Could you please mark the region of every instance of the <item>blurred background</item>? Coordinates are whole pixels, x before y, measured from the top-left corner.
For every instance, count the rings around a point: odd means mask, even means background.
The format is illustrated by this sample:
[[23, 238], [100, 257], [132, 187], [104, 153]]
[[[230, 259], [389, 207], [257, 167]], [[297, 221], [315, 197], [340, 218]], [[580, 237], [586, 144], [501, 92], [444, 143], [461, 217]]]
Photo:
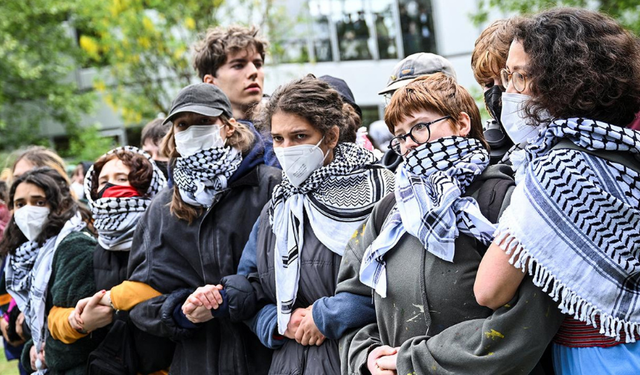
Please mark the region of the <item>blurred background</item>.
[[138, 144], [142, 126], [167, 111], [171, 101], [180, 88], [199, 81], [191, 65], [191, 46], [208, 27], [231, 24], [258, 25], [271, 44], [265, 67], [265, 93], [269, 94], [280, 84], [307, 73], [328, 74], [344, 79], [350, 86], [363, 112], [365, 126], [383, 117], [384, 105], [377, 92], [385, 87], [393, 67], [402, 58], [416, 52], [433, 52], [448, 58], [454, 65], [460, 83], [469, 89], [483, 110], [482, 91], [474, 80], [470, 67], [470, 56], [477, 36], [493, 20], [558, 5], [586, 7], [607, 12], [638, 34], [640, 27], [640, 0], [595, 1], [590, 0], [210, 0], [28, 0], [26, 1], [0, 1], [0, 168], [10, 165], [12, 152], [31, 143], [53, 148], [70, 162], [94, 159], [115, 145]]

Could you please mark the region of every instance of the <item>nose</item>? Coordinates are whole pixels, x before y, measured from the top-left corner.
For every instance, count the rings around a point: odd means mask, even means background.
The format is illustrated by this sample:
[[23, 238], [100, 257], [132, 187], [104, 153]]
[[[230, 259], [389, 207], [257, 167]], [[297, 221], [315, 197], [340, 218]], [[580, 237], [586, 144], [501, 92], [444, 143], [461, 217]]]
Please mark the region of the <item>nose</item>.
[[247, 73], [249, 78], [253, 80], [253, 79], [257, 78], [258, 70], [258, 69], [253, 62], [249, 62], [247, 65]]
[[510, 80], [507, 87], [506, 88], [505, 92], [510, 93], [519, 93], [515, 89], [513, 85], [513, 81], [511, 80]]
[[412, 150], [418, 147], [420, 145], [413, 141], [414, 140], [410, 137], [407, 137], [405, 141], [403, 146], [404, 150], [404, 154], [408, 153], [407, 152]]

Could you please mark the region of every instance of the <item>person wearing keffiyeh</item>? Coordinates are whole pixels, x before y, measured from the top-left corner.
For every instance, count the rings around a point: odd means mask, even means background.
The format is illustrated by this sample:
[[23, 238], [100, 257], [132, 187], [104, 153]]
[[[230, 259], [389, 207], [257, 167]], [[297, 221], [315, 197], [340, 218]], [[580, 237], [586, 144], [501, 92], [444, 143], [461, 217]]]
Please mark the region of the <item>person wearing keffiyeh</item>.
[[[423, 353], [420, 343], [454, 325], [472, 319], [481, 319], [490, 315], [490, 310], [476, 304], [473, 297], [473, 281], [483, 248], [492, 240], [495, 227], [483, 214], [468, 188], [482, 175], [489, 163], [489, 156], [483, 136], [478, 108], [469, 93], [456, 83], [455, 79], [442, 73], [417, 78], [396, 92], [385, 112], [385, 121], [394, 135], [389, 147], [404, 159], [397, 170], [394, 194], [379, 205], [367, 223], [348, 245], [349, 262], [362, 261], [353, 278], [372, 289], [376, 314], [375, 322], [363, 327], [341, 342], [348, 373], [377, 373], [387, 371], [407, 373], [396, 360], [402, 352], [411, 357], [421, 357]], [[379, 228], [376, 223], [379, 214], [386, 217]], [[387, 212], [382, 212], [385, 202], [393, 198]]]
[[516, 187], [509, 207], [501, 218], [494, 243], [490, 246], [479, 269], [474, 288], [477, 300], [483, 305], [495, 308], [507, 303], [525, 275], [530, 275], [535, 285], [558, 302], [558, 308], [566, 317], [554, 340], [553, 351], [555, 372], [565, 374], [602, 373], [640, 373], [640, 288], [637, 281], [640, 269], [638, 224], [640, 220], [640, 133], [625, 127], [633, 121], [640, 105], [640, 46], [633, 35], [608, 16], [584, 9], [559, 8], [543, 12], [518, 25], [502, 77], [507, 89], [505, 94], [520, 95], [521, 104], [516, 114], [506, 120], [515, 121], [514, 128], [533, 123], [536, 135], [524, 149], [511, 157], [516, 171]]
[[65, 374], [83, 372], [88, 355], [98, 344], [101, 336], [84, 337], [71, 344], [51, 336], [52, 325], [57, 323], [68, 324], [66, 320], [57, 318], [55, 310], [72, 308], [79, 299], [94, 294], [95, 288], [92, 267], [93, 250], [96, 244], [92, 234], [87, 231], [87, 224], [81, 217], [78, 204], [73, 197], [67, 180], [52, 168], [44, 167], [34, 169], [23, 174], [14, 181], [10, 191], [9, 207], [15, 212], [0, 244], [0, 255], [8, 255], [5, 269], [6, 287], [23, 313], [32, 338], [25, 345], [21, 362], [39, 374], [50, 372]]
[[[179, 92], [165, 121], [172, 126], [163, 141], [162, 152], [169, 157], [174, 186], [159, 192], [141, 217], [133, 237], [129, 260], [127, 283], [133, 283], [156, 291], [159, 295], [141, 302], [113, 290], [103, 298], [117, 309], [130, 310], [129, 316], [135, 325], [146, 333], [171, 339], [176, 349], [166, 354], [156, 352], [156, 358], [170, 363], [171, 372], [178, 374], [262, 374], [267, 372], [271, 354], [244, 325], [233, 309], [239, 305], [233, 301], [225, 305], [232, 313], [216, 304], [215, 308], [189, 303], [186, 298], [200, 286], [212, 285], [221, 299], [225, 294], [226, 280], [235, 276], [243, 247], [247, 240], [252, 226], [280, 179], [281, 171], [264, 165], [264, 146], [259, 135], [233, 118], [229, 100], [217, 86], [205, 83], [188, 85]], [[220, 315], [224, 309], [227, 316]]]
[[[265, 304], [248, 323], [263, 344], [275, 350], [269, 373], [340, 374], [340, 365], [337, 339], [327, 339], [317, 328], [315, 302], [323, 298], [334, 296], [337, 276], [344, 248], [356, 229], [366, 220], [375, 203], [393, 189], [393, 174], [380, 166], [374, 165], [375, 157], [371, 152], [353, 143], [339, 143], [340, 129], [346, 125], [342, 99], [327, 83], [310, 75], [278, 87], [266, 105], [261, 119], [263, 127], [269, 129], [273, 137], [275, 153], [283, 169], [283, 181], [275, 188], [270, 201], [263, 209], [244, 250], [238, 272], [247, 273], [256, 272]], [[341, 300], [338, 310], [328, 312], [346, 317], [359, 312], [349, 311], [349, 305], [358, 308], [359, 300], [354, 304]]]

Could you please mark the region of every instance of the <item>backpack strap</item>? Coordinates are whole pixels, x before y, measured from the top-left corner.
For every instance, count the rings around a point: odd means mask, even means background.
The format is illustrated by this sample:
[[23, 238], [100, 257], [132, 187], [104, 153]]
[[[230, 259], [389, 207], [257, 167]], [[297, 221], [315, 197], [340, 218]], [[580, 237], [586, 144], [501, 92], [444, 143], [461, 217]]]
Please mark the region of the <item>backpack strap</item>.
[[373, 223], [377, 234], [380, 234], [383, 224], [396, 202], [395, 195], [393, 191], [381, 199], [379, 202], [373, 218]]
[[572, 149], [581, 151], [615, 163], [621, 164], [628, 168], [640, 173], [640, 163], [633, 155], [630, 156], [628, 152], [617, 151], [589, 150], [577, 145], [569, 140], [563, 139], [552, 147], [551, 150], [560, 149]]

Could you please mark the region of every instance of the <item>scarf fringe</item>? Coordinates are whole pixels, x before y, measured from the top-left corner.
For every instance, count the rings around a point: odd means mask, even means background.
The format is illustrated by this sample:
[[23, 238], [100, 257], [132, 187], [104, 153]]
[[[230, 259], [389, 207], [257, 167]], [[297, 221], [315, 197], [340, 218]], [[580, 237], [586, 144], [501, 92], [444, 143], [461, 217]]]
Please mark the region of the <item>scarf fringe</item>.
[[553, 275], [533, 257], [522, 245], [512, 233], [505, 231], [496, 234], [495, 244], [497, 242], [507, 255], [511, 255], [508, 262], [523, 272], [532, 276], [534, 285], [538, 286], [556, 302], [560, 302], [558, 308], [565, 314], [572, 315], [574, 319], [581, 321], [598, 329], [597, 316], [600, 320], [600, 333], [609, 337], [615, 337], [615, 341], [621, 341], [620, 333], [624, 329], [626, 343], [636, 343], [635, 334], [640, 331], [640, 323], [631, 322], [616, 318], [607, 313], [603, 312], [582, 298], [575, 292], [571, 290]]

